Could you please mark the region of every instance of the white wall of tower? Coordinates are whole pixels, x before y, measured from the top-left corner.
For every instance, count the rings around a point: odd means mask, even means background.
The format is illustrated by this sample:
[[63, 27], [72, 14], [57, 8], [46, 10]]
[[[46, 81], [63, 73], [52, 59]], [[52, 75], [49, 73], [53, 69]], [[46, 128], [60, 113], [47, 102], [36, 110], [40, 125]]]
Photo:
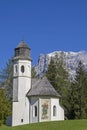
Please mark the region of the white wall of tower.
[[13, 68], [13, 104], [12, 119], [12, 126], [20, 125], [24, 124], [28, 124], [29, 122], [29, 101], [27, 97], [26, 96], [27, 92], [30, 90], [31, 86], [31, 61], [29, 60], [22, 60], [18, 59], [20, 60], [15, 60]]

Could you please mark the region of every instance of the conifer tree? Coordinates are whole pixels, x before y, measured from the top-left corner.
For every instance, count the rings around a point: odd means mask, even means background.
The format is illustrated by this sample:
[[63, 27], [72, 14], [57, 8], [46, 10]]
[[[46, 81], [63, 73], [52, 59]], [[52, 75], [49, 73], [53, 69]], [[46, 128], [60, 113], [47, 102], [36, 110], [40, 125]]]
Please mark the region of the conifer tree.
[[36, 70], [35, 72], [35, 67], [33, 65], [31, 72], [32, 79], [33, 78], [38, 78], [37, 75]]
[[70, 113], [72, 113], [73, 117], [71, 118], [78, 119], [82, 119], [87, 118], [87, 75], [84, 69], [84, 67], [81, 61], [80, 61], [76, 70], [76, 75], [75, 80], [72, 84], [74, 85], [71, 87], [71, 94], [70, 92], [71, 98], [70, 97], [71, 101], [71, 106]]
[[67, 117], [68, 113], [68, 108], [70, 107], [69, 105], [68, 96], [69, 88], [70, 84], [68, 76], [68, 72], [66, 70], [65, 62], [65, 58], [64, 53], [61, 53], [61, 57], [60, 55], [59, 57], [57, 53], [54, 58], [52, 58], [50, 63], [48, 67], [48, 71], [47, 71], [46, 75], [48, 79], [56, 90], [61, 96], [61, 103], [65, 108], [65, 113]]
[[56, 78], [57, 72], [55, 63], [53, 58], [51, 58], [50, 64], [48, 66], [48, 71], [47, 69], [46, 75], [51, 84], [56, 88]]
[[10, 100], [12, 100], [12, 91], [13, 77], [13, 64], [12, 59], [9, 59], [7, 63], [6, 64], [5, 69], [4, 67], [0, 73], [0, 80], [1, 86], [3, 86], [6, 91], [6, 97]]
[[65, 110], [65, 115], [67, 118], [68, 112], [68, 110], [70, 106], [68, 97], [69, 93], [70, 81], [69, 82], [68, 70], [66, 66], [66, 62], [65, 55], [63, 52], [61, 52], [60, 57], [56, 54], [55, 59], [56, 57], [56, 69], [57, 73], [56, 80], [57, 90], [61, 96], [61, 101], [60, 99], [61, 102], [60, 103], [64, 106]]
[[11, 102], [7, 100], [9, 99], [6, 98], [5, 90], [4, 89], [0, 89], [0, 125], [4, 123], [5, 123], [7, 116], [11, 115]]

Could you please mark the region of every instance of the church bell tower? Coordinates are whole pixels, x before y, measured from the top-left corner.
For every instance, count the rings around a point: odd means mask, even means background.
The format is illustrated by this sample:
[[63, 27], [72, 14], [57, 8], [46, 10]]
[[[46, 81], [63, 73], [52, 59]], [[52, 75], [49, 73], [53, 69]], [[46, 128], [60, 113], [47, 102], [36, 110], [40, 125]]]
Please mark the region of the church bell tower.
[[15, 49], [15, 54], [13, 60], [13, 98], [12, 115], [12, 126], [20, 125], [24, 124], [28, 124], [29, 122], [29, 101], [26, 95], [29, 90], [30, 90], [31, 86], [31, 62], [30, 53], [30, 49], [23, 40]]

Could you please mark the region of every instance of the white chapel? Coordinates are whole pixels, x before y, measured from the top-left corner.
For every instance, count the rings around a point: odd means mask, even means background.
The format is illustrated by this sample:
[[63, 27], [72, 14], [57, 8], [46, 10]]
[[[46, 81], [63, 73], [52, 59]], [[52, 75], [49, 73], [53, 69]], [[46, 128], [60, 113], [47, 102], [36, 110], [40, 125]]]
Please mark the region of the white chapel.
[[48, 78], [44, 77], [41, 79], [32, 79], [31, 74], [31, 63], [32, 61], [30, 57], [30, 49], [23, 40], [15, 49], [15, 54], [13, 60], [13, 94], [12, 113], [12, 126], [22, 125], [26, 124], [42, 122], [47, 121], [64, 120], [64, 109], [60, 106], [59, 102], [60, 96], [56, 91], [54, 88], [47, 79]]

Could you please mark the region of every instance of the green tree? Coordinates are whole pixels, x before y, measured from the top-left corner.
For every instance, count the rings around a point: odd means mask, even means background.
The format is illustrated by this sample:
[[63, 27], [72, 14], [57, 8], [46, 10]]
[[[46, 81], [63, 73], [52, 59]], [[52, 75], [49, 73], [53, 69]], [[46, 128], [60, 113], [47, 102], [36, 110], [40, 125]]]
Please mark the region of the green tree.
[[59, 57], [57, 53], [54, 58], [52, 58], [50, 63], [48, 67], [48, 71], [47, 71], [46, 75], [51, 84], [53, 85], [56, 90], [61, 96], [61, 103], [65, 108], [65, 113], [67, 117], [68, 113], [68, 110], [70, 106], [69, 104], [69, 100], [68, 97], [70, 84], [68, 76], [68, 73], [66, 68], [65, 57], [64, 53], [62, 52], [60, 56]]
[[57, 88], [60, 93], [61, 94], [63, 93], [60, 91], [63, 91], [61, 90], [65, 88], [66, 89], [68, 81], [69, 81], [67, 67], [66, 69], [65, 56], [63, 52], [62, 51], [59, 58], [58, 54], [56, 54], [54, 60], [56, 64], [56, 74], [57, 72], [56, 78], [56, 82]]
[[38, 78], [37, 75], [36, 71], [34, 66], [33, 65], [31, 72], [32, 79], [33, 78]]
[[84, 69], [84, 67], [81, 61], [80, 61], [76, 70], [76, 75], [75, 80], [72, 84], [71, 90], [70, 93], [71, 97], [70, 95], [71, 99], [70, 97], [71, 102], [70, 100], [71, 105], [70, 114], [71, 112], [73, 116], [70, 116], [74, 119], [82, 119], [87, 118], [87, 75]]
[[11, 102], [6, 98], [6, 94], [4, 89], [0, 89], [0, 121], [1, 123], [5, 123], [7, 116], [11, 115]]
[[62, 105], [64, 106], [65, 110], [65, 116], [67, 117], [69, 109], [70, 106], [68, 97], [69, 93], [70, 82], [69, 79], [68, 70], [66, 66], [66, 61], [64, 52], [61, 52], [60, 57], [56, 54], [55, 59], [56, 57], [56, 69], [57, 73], [56, 80], [57, 90], [61, 96], [61, 100], [60, 100]]
[[68, 110], [68, 115], [67, 115], [69, 119], [75, 119], [75, 108], [76, 110], [78, 106], [77, 105], [77, 89], [74, 82], [71, 82], [71, 87], [70, 85], [69, 93], [68, 97], [70, 106]]
[[48, 64], [48, 69], [46, 73], [46, 75], [51, 84], [56, 88], [56, 74], [57, 76], [56, 66], [53, 58], [52, 57], [49, 65]]
[[0, 73], [0, 82], [1, 86], [3, 86], [6, 91], [6, 97], [10, 100], [12, 100], [12, 88], [13, 84], [12, 86], [13, 82], [13, 64], [12, 59], [9, 59], [7, 63], [6, 64], [5, 69], [4, 67]]

